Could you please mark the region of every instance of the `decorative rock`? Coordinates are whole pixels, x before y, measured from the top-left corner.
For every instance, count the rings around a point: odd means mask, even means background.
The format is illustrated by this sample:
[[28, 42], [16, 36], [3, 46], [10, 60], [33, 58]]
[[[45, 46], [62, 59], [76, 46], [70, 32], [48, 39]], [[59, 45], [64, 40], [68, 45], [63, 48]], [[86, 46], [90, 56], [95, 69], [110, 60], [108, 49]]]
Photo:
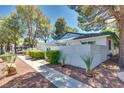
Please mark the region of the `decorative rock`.
[[6, 63], [0, 63], [0, 78], [2, 78], [8, 75], [8, 67]]
[[118, 74], [118, 78], [122, 81], [124, 82], [124, 70], [123, 72], [119, 72]]

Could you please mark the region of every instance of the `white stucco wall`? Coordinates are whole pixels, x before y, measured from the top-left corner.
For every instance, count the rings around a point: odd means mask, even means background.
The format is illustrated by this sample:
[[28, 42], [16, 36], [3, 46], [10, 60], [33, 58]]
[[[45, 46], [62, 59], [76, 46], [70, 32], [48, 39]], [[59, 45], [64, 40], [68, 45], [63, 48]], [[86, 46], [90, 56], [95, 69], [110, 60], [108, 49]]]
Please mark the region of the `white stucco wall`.
[[[107, 54], [111, 51], [108, 51], [108, 42], [106, 36], [102, 36], [98, 37], [95, 37], [75, 40], [71, 40], [66, 43], [68, 43], [67, 46], [58, 46], [52, 45], [46, 44], [48, 45], [39, 44], [38, 49], [45, 50], [45, 47], [50, 48], [53, 50], [60, 50], [62, 54], [61, 58], [61, 60], [63, 55], [66, 56], [65, 64], [67, 64], [79, 67], [84, 68], [86, 67], [84, 62], [83, 61], [80, 56], [83, 56], [89, 54], [93, 56], [93, 62], [92, 67], [94, 68], [106, 60], [107, 60]], [[80, 41], [86, 42], [89, 41], [96, 41], [96, 43], [94, 44], [81, 44]], [[113, 43], [112, 45], [112, 50], [113, 48]]]
[[90, 45], [88, 44], [86, 45], [82, 45], [78, 46], [80, 45], [67, 46], [63, 46], [58, 49], [61, 51], [62, 57], [64, 55], [66, 58], [65, 63], [71, 65], [79, 67], [85, 68], [85, 64], [81, 58], [81, 56], [83, 56], [89, 53], [89, 55], [91, 50], [90, 49]]
[[42, 50], [46, 50], [48, 48], [52, 48], [50, 47], [55, 48], [53, 47], [57, 48], [57, 46], [52, 44], [44, 43], [38, 43], [36, 48]]
[[107, 47], [103, 45], [91, 45], [91, 54], [93, 57], [93, 66], [92, 64], [93, 68], [97, 66], [103, 62], [107, 60], [107, 56], [108, 50], [107, 52]]
[[93, 56], [93, 62], [92, 66], [93, 68], [97, 66], [101, 63], [105, 61], [107, 58], [107, 47], [100, 45], [96, 45], [87, 44], [83, 45], [79, 45], [63, 46], [55, 46], [57, 47], [53, 46], [50, 48], [53, 50], [60, 50], [61, 54], [60, 62], [63, 56], [64, 55], [66, 59], [65, 62], [65, 64], [67, 64], [78, 67], [85, 68], [86, 68], [86, 66], [82, 59], [81, 60], [81, 56], [83, 57], [88, 54], [92, 56]]
[[103, 45], [107, 46], [107, 42], [106, 44], [107, 40], [107, 38], [106, 37], [102, 37], [100, 38], [96, 39], [98, 38], [93, 39], [96, 41], [96, 45]]

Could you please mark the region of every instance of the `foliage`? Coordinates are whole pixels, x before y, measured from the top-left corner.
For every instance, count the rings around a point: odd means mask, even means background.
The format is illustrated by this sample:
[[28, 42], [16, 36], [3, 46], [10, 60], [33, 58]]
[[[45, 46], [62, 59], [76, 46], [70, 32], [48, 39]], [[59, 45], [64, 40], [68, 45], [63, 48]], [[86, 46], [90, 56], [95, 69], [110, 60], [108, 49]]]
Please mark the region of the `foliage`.
[[34, 39], [30, 41], [29, 42], [29, 38], [28, 37], [24, 39], [23, 44], [25, 46], [30, 46], [30, 42], [32, 42], [31, 45], [34, 46], [32, 45], [33, 43], [35, 47], [36, 46], [38, 42], [36, 39]]
[[1, 25], [4, 25], [3, 30], [4, 34], [2, 35], [6, 35], [6, 39], [9, 39], [7, 40], [6, 41], [6, 42], [10, 40], [12, 40], [9, 42], [14, 43], [17, 41], [18, 41], [18, 40], [21, 36], [23, 32], [23, 26], [24, 25], [20, 24], [18, 15], [14, 13], [11, 13], [11, 15], [7, 17], [3, 20], [3, 24]]
[[66, 28], [66, 32], [78, 32], [78, 29], [67, 26]]
[[29, 51], [30, 50], [27, 50], [23, 52], [24, 55], [29, 56], [30, 56]]
[[[1, 35], [0, 40], [1, 38], [0, 43], [2, 46], [5, 45], [9, 46], [10, 44], [11, 43], [15, 45], [15, 48], [17, 43], [18, 45], [18, 42], [22, 35], [23, 31], [23, 25], [20, 23], [18, 15], [15, 13], [11, 13], [11, 15], [3, 18], [2, 23], [1, 21], [1, 26], [0, 26], [2, 30], [1, 29], [0, 35], [0, 37]], [[16, 50], [15, 51], [16, 53]]]
[[27, 50], [25, 54], [28, 55], [34, 59], [38, 60], [39, 59], [44, 59], [44, 52], [40, 50], [29, 50], [28, 52]]
[[119, 48], [119, 43], [120, 37], [119, 36], [120, 32], [118, 31], [117, 27], [116, 27], [111, 24], [107, 24], [105, 28], [103, 29], [103, 33], [108, 34], [110, 35], [113, 41], [115, 48]]
[[64, 33], [69, 32], [78, 32], [78, 29], [70, 27], [71, 26], [67, 26], [66, 20], [63, 18], [61, 17], [57, 19], [55, 23], [55, 29], [56, 27], [55, 33], [53, 38], [56, 39], [58, 37], [63, 35]]
[[58, 63], [60, 56], [60, 51], [56, 50], [49, 50], [51, 51], [47, 51], [46, 54], [47, 57], [49, 62], [51, 63], [49, 64], [58, 64]]
[[[123, 30], [124, 26], [124, 7], [123, 5], [119, 6], [121, 5], [105, 5], [91, 6], [87, 5], [89, 6], [76, 6], [72, 5], [74, 6], [69, 6], [70, 8], [74, 10], [79, 14], [78, 21], [79, 27], [82, 29], [86, 29], [84, 30], [89, 31], [93, 30], [98, 31], [103, 29], [107, 27], [108, 24], [112, 24], [113, 27], [111, 28], [117, 28], [117, 30], [116, 30], [119, 34], [119, 45], [120, 43], [119, 48], [119, 63], [120, 67], [124, 67], [124, 56], [123, 58], [124, 52], [124, 46], [123, 48], [124, 44], [124, 40], [123, 42], [124, 34], [124, 28]], [[117, 47], [117, 44], [116, 45]]]
[[14, 54], [8, 53], [4, 53], [6, 54], [0, 55], [0, 57], [3, 61], [7, 63], [7, 67], [6, 71], [8, 71], [8, 75], [11, 75], [16, 74], [16, 69], [14, 63], [15, 65], [16, 55]]
[[4, 61], [8, 63], [12, 63], [15, 62], [16, 56], [16, 55], [10, 53], [6, 53], [2, 55], [0, 55], [0, 58], [4, 60]]
[[43, 16], [43, 17], [39, 19], [39, 26], [38, 37], [39, 37], [46, 43], [49, 39], [51, 34], [52, 34], [51, 30], [52, 26], [50, 24], [50, 20], [47, 16]]
[[87, 71], [92, 71], [92, 65], [93, 57], [89, 56], [91, 55], [86, 55], [83, 57], [81, 57], [87, 68]]
[[119, 48], [119, 36], [114, 32], [108, 30], [104, 32], [103, 33], [103, 34], [110, 35], [113, 41], [114, 46], [115, 48]]
[[64, 18], [60, 17], [61, 18], [58, 18], [55, 24], [56, 30], [55, 31], [55, 35], [59, 36], [63, 35], [66, 31], [66, 22]]
[[16, 9], [18, 14], [20, 18], [22, 23], [24, 24], [26, 29], [28, 29], [29, 42], [31, 46], [32, 44], [33, 46], [31, 47], [35, 47], [34, 46], [34, 42], [31, 41], [35, 40], [36, 36], [37, 38], [37, 33], [39, 26], [39, 24], [38, 24], [40, 17], [41, 19], [43, 15], [41, 11], [37, 6], [30, 5], [28, 6], [16, 6]]
[[[109, 24], [107, 23], [109, 22], [105, 21], [113, 18], [113, 16], [109, 11], [110, 9], [108, 8], [113, 6], [99, 6], [95, 5], [97, 6], [90, 5], [86, 5], [84, 6], [69, 6], [69, 7], [77, 12], [78, 12], [79, 16], [78, 17], [78, 25], [82, 30], [89, 31], [93, 30], [96, 31], [103, 29], [105, 26], [106, 28], [106, 24]], [[112, 20], [113, 23], [115, 20]], [[115, 24], [116, 23], [112, 24], [115, 25]]]

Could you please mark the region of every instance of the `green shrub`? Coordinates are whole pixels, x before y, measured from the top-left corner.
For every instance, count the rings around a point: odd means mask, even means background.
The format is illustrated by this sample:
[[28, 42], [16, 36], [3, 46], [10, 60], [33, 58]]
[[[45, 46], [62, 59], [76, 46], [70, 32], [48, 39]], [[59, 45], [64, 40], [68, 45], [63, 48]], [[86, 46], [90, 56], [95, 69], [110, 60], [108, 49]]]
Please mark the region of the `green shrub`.
[[30, 50], [30, 52], [29, 50], [27, 54], [34, 59], [44, 59], [44, 52], [40, 50]]
[[60, 52], [56, 50], [50, 50], [52, 51], [47, 51], [46, 54], [47, 58], [51, 65], [52, 64], [58, 64], [58, 63], [60, 56]]
[[30, 50], [29, 52], [29, 50], [25, 51], [22, 53], [25, 55], [29, 55]]
[[4, 60], [4, 61], [8, 63], [12, 63], [15, 62], [16, 56], [16, 55], [10, 53], [6, 53], [2, 55], [0, 55], [0, 58]]

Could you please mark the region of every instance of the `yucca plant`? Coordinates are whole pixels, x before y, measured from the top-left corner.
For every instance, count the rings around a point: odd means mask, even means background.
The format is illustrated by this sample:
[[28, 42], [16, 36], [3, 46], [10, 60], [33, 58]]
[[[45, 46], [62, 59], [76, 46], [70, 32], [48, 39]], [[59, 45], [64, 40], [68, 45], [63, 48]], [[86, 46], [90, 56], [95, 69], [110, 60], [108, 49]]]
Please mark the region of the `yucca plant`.
[[93, 76], [92, 65], [93, 57], [89, 55], [84, 55], [86, 56], [82, 57], [81, 58], [85, 64], [86, 66], [86, 71], [88, 76], [91, 77]]
[[15, 65], [16, 55], [9, 53], [7, 53], [0, 56], [0, 57], [7, 65], [8, 76], [9, 75], [17, 74], [16, 73], [16, 69]]

